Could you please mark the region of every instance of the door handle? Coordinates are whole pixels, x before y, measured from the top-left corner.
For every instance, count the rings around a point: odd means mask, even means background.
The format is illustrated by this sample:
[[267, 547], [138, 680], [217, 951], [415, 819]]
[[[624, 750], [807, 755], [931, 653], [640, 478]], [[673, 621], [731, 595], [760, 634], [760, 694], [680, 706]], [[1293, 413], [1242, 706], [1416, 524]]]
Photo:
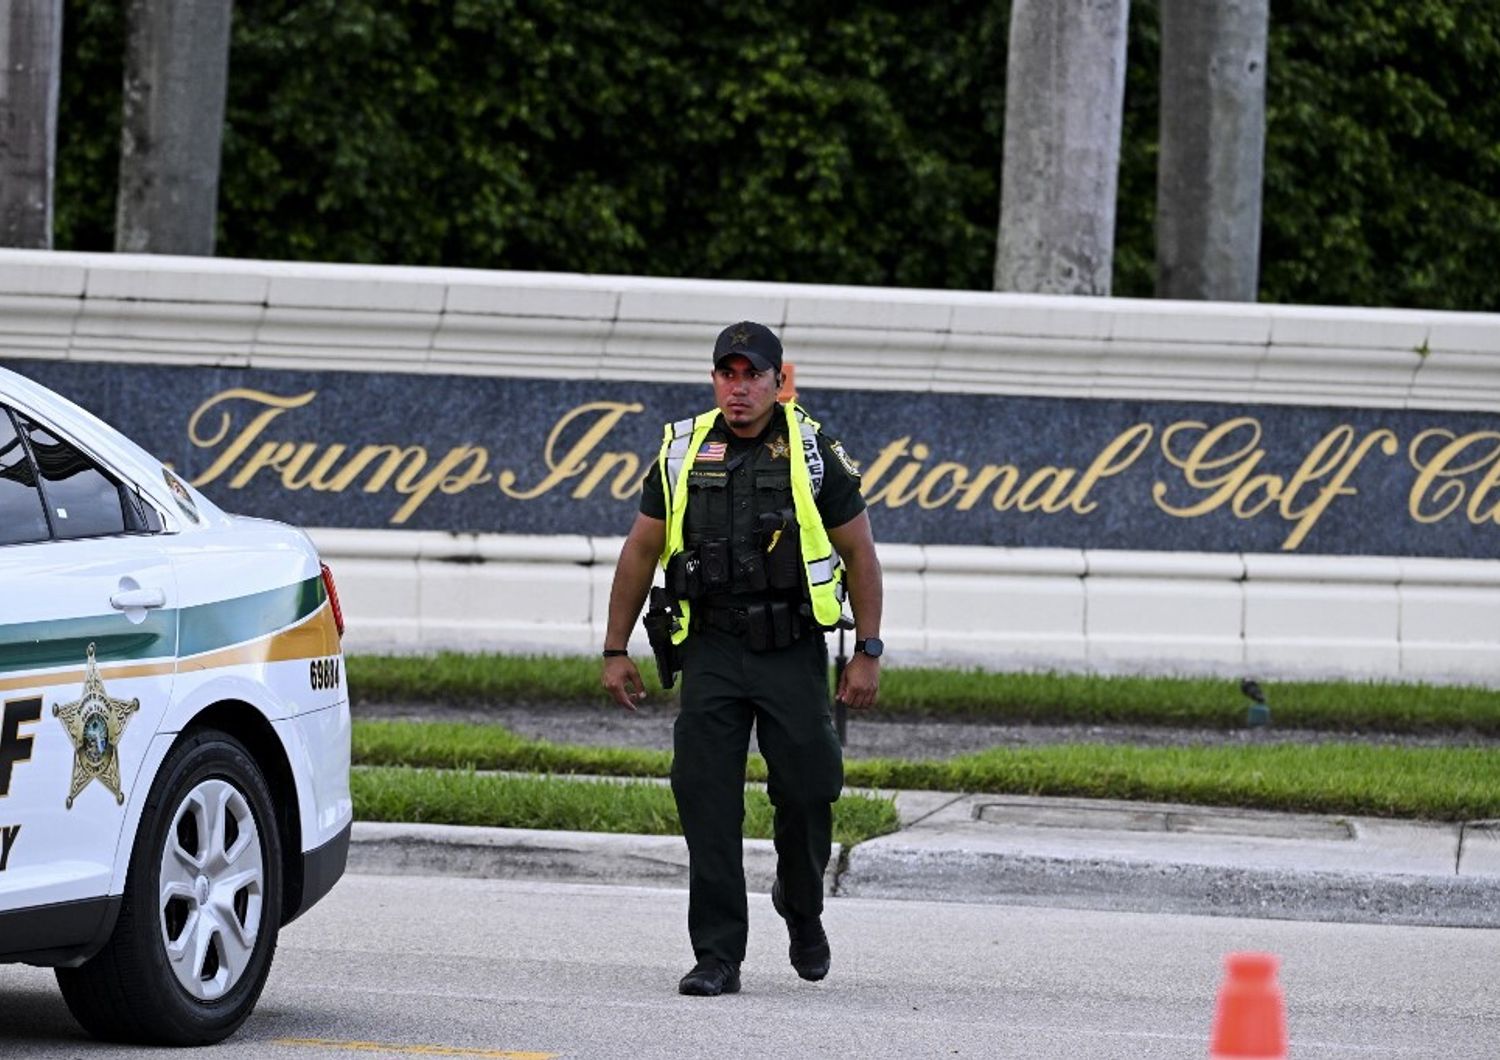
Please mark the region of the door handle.
[[124, 589], [111, 595], [110, 600], [111, 606], [117, 610], [126, 611], [132, 609], [151, 609], [164, 607], [166, 600], [165, 592], [160, 588], [136, 588], [134, 589]]

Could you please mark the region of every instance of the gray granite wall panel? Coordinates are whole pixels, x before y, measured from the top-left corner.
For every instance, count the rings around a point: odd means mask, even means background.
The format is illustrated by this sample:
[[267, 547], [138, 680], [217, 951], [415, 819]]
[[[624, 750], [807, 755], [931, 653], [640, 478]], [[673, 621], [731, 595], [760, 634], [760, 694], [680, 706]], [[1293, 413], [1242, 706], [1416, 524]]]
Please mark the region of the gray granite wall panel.
[[[805, 391], [799, 399], [860, 462], [879, 540], [919, 544], [1495, 558], [1500, 551], [1500, 416], [1476, 412], [851, 391]], [[635, 509], [636, 484], [655, 455], [662, 423], [703, 410], [713, 403], [709, 386], [658, 383], [320, 371], [255, 370], [24, 360], [5, 364], [65, 394], [122, 429], [230, 510], [311, 526], [421, 529], [522, 534], [623, 535]]]

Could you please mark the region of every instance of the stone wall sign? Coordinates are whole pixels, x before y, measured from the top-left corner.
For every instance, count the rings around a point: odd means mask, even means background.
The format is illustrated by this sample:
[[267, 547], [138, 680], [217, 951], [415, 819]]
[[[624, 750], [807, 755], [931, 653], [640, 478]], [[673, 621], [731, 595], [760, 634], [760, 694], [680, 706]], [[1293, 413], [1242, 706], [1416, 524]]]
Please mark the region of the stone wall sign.
[[[807, 391], [798, 398], [858, 460], [879, 541], [923, 544], [1494, 558], [1500, 554], [1500, 415], [1473, 412], [847, 390]], [[524, 534], [622, 535], [630, 524], [641, 478], [652, 468], [663, 422], [702, 411], [713, 403], [706, 364], [703, 386], [616, 381], [245, 369], [19, 360], [6, 365], [53, 388], [118, 426], [229, 510], [322, 527], [398, 528]]]

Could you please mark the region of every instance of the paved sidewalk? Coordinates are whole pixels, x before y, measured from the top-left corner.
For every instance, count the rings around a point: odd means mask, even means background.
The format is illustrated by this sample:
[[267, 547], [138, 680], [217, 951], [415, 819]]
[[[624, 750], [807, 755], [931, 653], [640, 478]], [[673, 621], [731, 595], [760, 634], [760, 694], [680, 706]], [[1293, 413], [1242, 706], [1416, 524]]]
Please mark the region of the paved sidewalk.
[[[1500, 927], [1500, 821], [1442, 824], [1096, 800], [902, 791], [895, 796], [903, 827], [896, 833], [837, 852], [828, 877], [829, 895], [1040, 905], [1044, 906], [1376, 923]], [[420, 873], [686, 887], [688, 858], [682, 838], [360, 822], [355, 825], [349, 871], [372, 873]], [[774, 873], [774, 851], [769, 840], [745, 841], [746, 883], [752, 891], [768, 892]]]

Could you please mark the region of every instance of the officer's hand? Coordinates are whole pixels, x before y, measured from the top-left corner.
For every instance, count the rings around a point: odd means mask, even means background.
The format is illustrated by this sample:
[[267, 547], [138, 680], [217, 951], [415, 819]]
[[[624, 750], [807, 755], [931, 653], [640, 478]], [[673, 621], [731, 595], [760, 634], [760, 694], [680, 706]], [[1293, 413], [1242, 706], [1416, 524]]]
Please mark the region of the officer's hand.
[[644, 700], [646, 693], [643, 681], [633, 661], [627, 655], [604, 658], [602, 672], [602, 683], [620, 706], [635, 712], [637, 702]]
[[857, 651], [845, 667], [837, 693], [838, 699], [851, 708], [859, 710], [872, 708], [876, 704], [879, 685], [879, 659]]

